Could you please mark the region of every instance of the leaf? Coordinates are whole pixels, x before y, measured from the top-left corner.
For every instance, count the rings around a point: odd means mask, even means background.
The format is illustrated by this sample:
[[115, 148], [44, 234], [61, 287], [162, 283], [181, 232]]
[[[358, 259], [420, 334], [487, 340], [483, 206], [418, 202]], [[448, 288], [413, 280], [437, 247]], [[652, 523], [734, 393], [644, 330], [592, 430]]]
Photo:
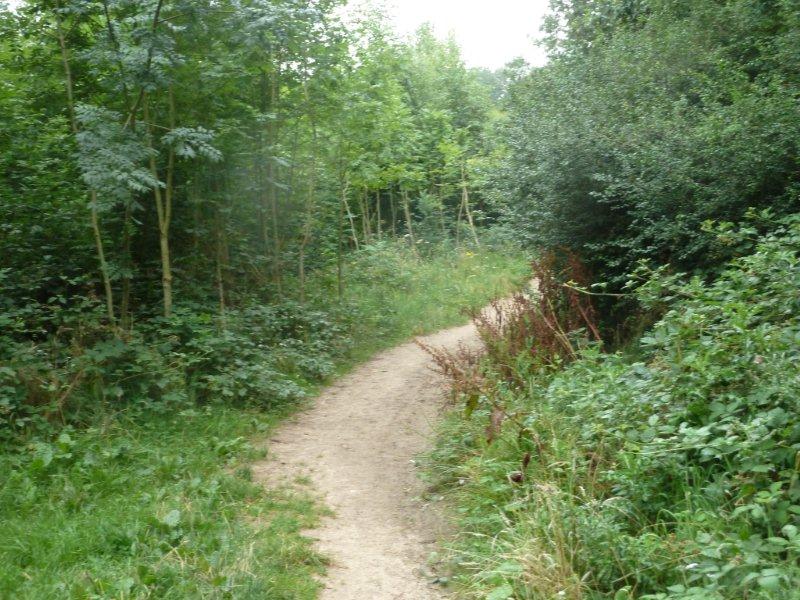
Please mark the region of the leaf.
[[513, 597], [514, 591], [512, 586], [508, 584], [503, 585], [495, 588], [486, 596], [486, 600], [508, 600]]
[[165, 515], [161, 520], [162, 523], [171, 529], [175, 528], [179, 525], [181, 517], [181, 513], [178, 509], [174, 509]]
[[54, 456], [53, 449], [49, 444], [37, 444], [34, 453], [34, 458], [31, 463], [31, 468], [35, 471], [41, 470], [48, 466], [52, 461]]
[[501, 432], [503, 423], [505, 419], [505, 411], [501, 408], [497, 406], [494, 406], [490, 418], [490, 423], [486, 431], [487, 442], [490, 444], [498, 437]]
[[758, 578], [758, 583], [761, 588], [768, 590], [778, 590], [781, 586], [781, 577], [777, 575], [766, 575]]

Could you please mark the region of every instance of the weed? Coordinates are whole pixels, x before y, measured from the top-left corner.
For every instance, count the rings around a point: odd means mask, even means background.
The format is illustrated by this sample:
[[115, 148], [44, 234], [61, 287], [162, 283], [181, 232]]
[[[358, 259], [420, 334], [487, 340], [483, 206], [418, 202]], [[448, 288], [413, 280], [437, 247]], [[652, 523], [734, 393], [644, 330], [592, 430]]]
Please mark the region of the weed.
[[[459, 566], [455, 580], [463, 597], [683, 600], [693, 598], [729, 600], [787, 600], [796, 598], [800, 577], [800, 491], [797, 474], [800, 439], [796, 422], [800, 356], [800, 302], [797, 295], [800, 258], [800, 221], [787, 219], [775, 233], [763, 237], [752, 254], [733, 261], [715, 282], [657, 273], [638, 291], [644, 302], [670, 302], [663, 318], [644, 335], [636, 352], [603, 353], [596, 344], [576, 345], [572, 358], [558, 332], [569, 328], [539, 326], [550, 350], [535, 355], [554, 358], [543, 363], [531, 360], [525, 337], [509, 327], [488, 329], [499, 350], [491, 350], [482, 366], [482, 399], [478, 407], [451, 416], [428, 463], [430, 481], [451, 498], [463, 533], [452, 543], [452, 556]], [[503, 430], [488, 437], [485, 428], [499, 405], [506, 416]], [[581, 310], [575, 308], [576, 322], [589, 326]], [[583, 341], [596, 337], [589, 327], [581, 333]], [[525, 362], [513, 363], [515, 351], [525, 354]], [[522, 331], [533, 331], [522, 319]]]

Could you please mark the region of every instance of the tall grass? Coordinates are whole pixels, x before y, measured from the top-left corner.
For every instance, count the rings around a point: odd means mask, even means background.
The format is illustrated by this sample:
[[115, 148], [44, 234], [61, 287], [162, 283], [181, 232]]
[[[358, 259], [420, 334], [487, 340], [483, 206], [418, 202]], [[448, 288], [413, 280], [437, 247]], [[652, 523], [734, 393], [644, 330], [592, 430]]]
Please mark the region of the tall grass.
[[[359, 361], [377, 351], [416, 336], [468, 322], [470, 313], [486, 305], [492, 299], [504, 296], [519, 288], [530, 272], [526, 255], [513, 247], [495, 250], [461, 250], [443, 247], [432, 250], [425, 256], [399, 242], [386, 242], [368, 247], [356, 254], [346, 267], [343, 304], [356, 319], [352, 321], [352, 334], [357, 341], [349, 362]], [[313, 301], [319, 304], [329, 304], [335, 296], [335, 280], [329, 275], [318, 279]]]

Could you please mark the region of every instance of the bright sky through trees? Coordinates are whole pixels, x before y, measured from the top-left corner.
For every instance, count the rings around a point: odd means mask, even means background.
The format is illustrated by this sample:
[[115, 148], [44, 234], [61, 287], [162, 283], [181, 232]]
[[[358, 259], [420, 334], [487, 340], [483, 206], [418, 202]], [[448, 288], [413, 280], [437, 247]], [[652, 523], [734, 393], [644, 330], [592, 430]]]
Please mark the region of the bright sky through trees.
[[[490, 2], [483, 0], [387, 0], [387, 7], [400, 34], [411, 34], [422, 24], [428, 22], [433, 24], [438, 34], [443, 37], [452, 31], [462, 48], [465, 61], [469, 66], [495, 69], [501, 67], [514, 58], [521, 56], [534, 65], [542, 65], [546, 60], [544, 52], [533, 42], [540, 37], [540, 29], [548, 8], [549, 0], [494, 0]], [[351, 5], [378, 4], [379, 0], [351, 0]], [[5, 0], [12, 9], [20, 4], [21, 0]]]
[[432, 24], [438, 37], [445, 38], [450, 33], [454, 33], [467, 66], [497, 69], [520, 55], [533, 65], [543, 65], [546, 61], [545, 52], [534, 43], [541, 37], [541, 27], [548, 10], [549, 0], [496, 0], [489, 2], [482, 0], [350, 0], [345, 13], [359, 13], [365, 8], [378, 8], [390, 16], [396, 30], [403, 36], [412, 34], [424, 23]]
[[432, 23], [440, 37], [452, 31], [462, 48], [465, 60], [469, 66], [478, 67], [499, 68], [515, 57], [522, 56], [533, 64], [540, 65], [545, 62], [544, 52], [533, 43], [540, 35], [541, 24], [548, 8], [549, 0], [494, 0], [490, 2], [483, 0], [388, 0], [387, 5], [399, 32], [410, 33], [426, 22]]

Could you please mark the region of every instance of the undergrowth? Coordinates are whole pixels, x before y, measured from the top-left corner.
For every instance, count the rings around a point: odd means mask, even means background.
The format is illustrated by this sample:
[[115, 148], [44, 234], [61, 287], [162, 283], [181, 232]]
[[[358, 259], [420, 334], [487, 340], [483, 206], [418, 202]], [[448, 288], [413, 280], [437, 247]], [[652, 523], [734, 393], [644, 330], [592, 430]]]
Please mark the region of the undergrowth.
[[348, 282], [342, 303], [335, 302], [335, 280], [321, 272], [308, 284], [315, 292], [306, 305], [288, 300], [276, 305], [245, 304], [227, 311], [224, 321], [202, 307], [177, 307], [174, 318], [145, 320], [123, 335], [108, 335], [90, 306], [2, 314], [4, 329], [0, 339], [0, 585], [1, 598], [242, 598], [299, 599], [316, 597], [317, 585], [312, 576], [325, 566], [299, 532], [314, 522], [320, 508], [301, 493], [264, 489], [250, 482], [249, 461], [262, 455], [252, 444], [328, 379], [376, 351], [413, 335], [466, 320], [463, 311], [511, 289], [525, 272], [523, 259], [500, 253], [440, 252], [424, 258], [398, 244], [365, 249], [347, 264]]
[[[461, 532], [451, 546], [458, 590], [466, 598], [508, 599], [641, 599], [778, 600], [799, 598], [800, 582], [800, 428], [797, 421], [800, 388], [800, 218], [785, 220], [774, 233], [753, 241], [749, 230], [723, 232], [728, 242], [752, 248], [748, 254], [731, 262], [720, 276], [711, 282], [658, 271], [636, 285], [641, 303], [663, 316], [631, 349], [606, 353], [592, 331], [592, 321], [570, 299], [595, 293], [568, 270], [561, 273], [562, 288], [547, 288], [503, 307], [504, 326], [482, 327], [489, 354], [466, 373], [479, 385], [458, 388], [464, 409], [451, 414], [427, 463], [432, 486], [445, 492], [452, 502]], [[449, 368], [462, 381], [465, 371]], [[570, 344], [553, 344], [555, 339], [570, 339]]]

